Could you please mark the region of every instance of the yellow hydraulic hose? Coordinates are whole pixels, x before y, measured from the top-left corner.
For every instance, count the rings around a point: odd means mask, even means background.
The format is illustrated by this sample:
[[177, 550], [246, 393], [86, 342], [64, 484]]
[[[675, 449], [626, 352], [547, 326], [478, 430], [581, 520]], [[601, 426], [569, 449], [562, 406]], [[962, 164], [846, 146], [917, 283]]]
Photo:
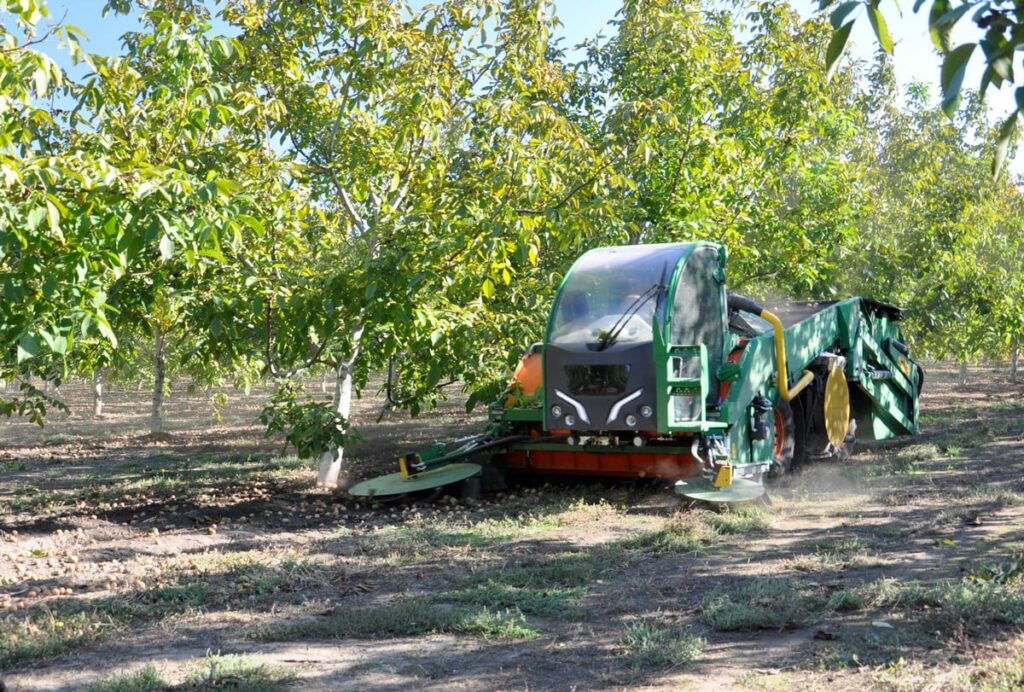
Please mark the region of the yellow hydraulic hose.
[[781, 398], [786, 401], [792, 400], [814, 379], [814, 375], [809, 370], [804, 370], [801, 377], [791, 389], [789, 385], [784, 330], [781, 320], [777, 316], [766, 309], [762, 309], [759, 316], [773, 326], [778, 374], [778, 387]]

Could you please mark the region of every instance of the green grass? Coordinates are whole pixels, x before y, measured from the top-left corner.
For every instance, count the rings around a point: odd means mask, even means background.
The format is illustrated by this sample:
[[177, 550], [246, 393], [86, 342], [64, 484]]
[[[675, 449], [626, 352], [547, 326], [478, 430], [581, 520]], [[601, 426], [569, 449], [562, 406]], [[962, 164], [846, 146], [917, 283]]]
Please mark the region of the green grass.
[[634, 668], [661, 667], [684, 665], [698, 658], [707, 644], [707, 640], [690, 629], [661, 624], [651, 620], [643, 619], [629, 623], [624, 628], [620, 643], [621, 650]]
[[720, 631], [782, 630], [799, 626], [811, 618], [814, 611], [823, 605], [822, 600], [794, 580], [770, 577], [759, 577], [748, 583], [733, 589], [720, 589], [711, 594], [705, 601], [703, 607], [704, 622], [709, 626]]
[[642, 533], [619, 542], [622, 548], [652, 553], [680, 553], [701, 552], [718, 538], [716, 530], [693, 514], [682, 514], [670, 520], [662, 529]]
[[969, 687], [980, 692], [1009, 692], [1024, 689], [1024, 651], [1009, 659], [986, 663], [981, 668], [970, 675]]
[[432, 599], [410, 598], [380, 606], [340, 609], [326, 617], [268, 630], [262, 633], [260, 638], [267, 641], [287, 641], [330, 638], [377, 639], [444, 633], [465, 634], [490, 639], [533, 639], [540, 633], [528, 625], [522, 613], [516, 610], [494, 611], [484, 608], [477, 610], [445, 607], [435, 604]]
[[883, 465], [876, 465], [871, 468], [870, 475], [875, 477], [884, 476], [895, 476], [908, 475], [920, 472], [920, 464], [939, 458], [943, 454], [937, 445], [929, 443], [911, 444], [896, 451], [886, 459], [887, 463]]
[[815, 546], [815, 552], [799, 554], [792, 557], [784, 563], [787, 568], [805, 572], [836, 572], [844, 570], [853, 565], [862, 563], [868, 551], [867, 543], [858, 538], [852, 538], [830, 541], [823, 541]]
[[135, 593], [129, 596], [116, 596], [83, 603], [75, 599], [64, 599], [30, 611], [26, 618], [0, 618], [0, 668], [14, 664], [51, 658], [90, 644], [110, 633], [120, 631], [133, 623], [153, 624], [172, 616], [200, 610], [213, 599], [213, 593], [202, 586], [187, 585], [163, 587]]
[[162, 678], [153, 665], [149, 664], [140, 670], [132, 673], [123, 673], [93, 684], [88, 687], [88, 692], [156, 692], [170, 688], [170, 684]]
[[541, 634], [529, 625], [520, 611], [508, 609], [503, 611], [490, 611], [487, 607], [476, 612], [460, 616], [452, 631], [457, 633], [476, 636], [489, 640], [502, 640], [507, 641], [536, 639]]
[[289, 684], [295, 680], [295, 673], [288, 668], [270, 664], [249, 656], [211, 654], [204, 659], [194, 662], [190, 667], [186, 688], [207, 689], [223, 688], [248, 692], [273, 692], [287, 688]]
[[986, 581], [974, 578], [940, 580], [930, 584], [919, 581], [902, 581], [886, 578], [852, 589], [843, 597], [833, 594], [832, 599], [843, 599], [829, 604], [838, 610], [873, 609], [895, 611], [903, 610], [915, 615], [925, 611], [928, 618], [940, 624], [963, 623], [978, 625], [995, 624], [1024, 625], [1024, 581], [1017, 579], [1008, 582]]
[[517, 586], [490, 579], [464, 588], [451, 590], [439, 595], [436, 600], [441, 602], [501, 609], [516, 609], [526, 615], [547, 616], [563, 615], [580, 604], [587, 591], [585, 587], [566, 587], [556, 586], [545, 588]]
[[367, 536], [358, 541], [357, 548], [362, 555], [390, 564], [405, 564], [438, 559], [452, 549], [467, 548], [484, 549], [515, 537], [516, 533], [512, 530], [500, 531], [493, 527], [470, 526], [464, 527], [445, 526], [436, 524], [426, 526], [406, 525], [390, 527]]
[[719, 512], [704, 513], [702, 517], [703, 521], [719, 534], [744, 534], [764, 532], [769, 528], [771, 520], [770, 512], [765, 507], [741, 507], [734, 509], [725, 509]]
[[568, 586], [584, 585], [595, 578], [604, 564], [608, 566], [604, 559], [606, 551], [600, 549], [593, 551], [575, 551], [556, 553], [537, 560], [532, 560], [519, 564], [489, 569], [479, 574], [479, 576], [513, 586], [526, 587], [546, 587], [553, 584]]
[[512, 609], [527, 615], [546, 616], [568, 616], [580, 603], [588, 591], [588, 586], [600, 575], [603, 565], [621, 564], [621, 556], [617, 559], [610, 557], [617, 554], [614, 547], [602, 547], [591, 551], [576, 551], [559, 553], [518, 564], [485, 569], [467, 576], [456, 583], [455, 588], [438, 594], [432, 599], [436, 602], [499, 609]]
[[63, 612], [59, 609], [49, 609], [35, 612], [25, 618], [0, 618], [0, 669], [20, 663], [53, 657], [91, 643], [117, 625], [109, 617], [97, 612]]
[[826, 606], [827, 610], [838, 612], [851, 612], [860, 610], [864, 608], [864, 602], [857, 594], [852, 591], [844, 589], [833, 593], [829, 597]]
[[440, 518], [433, 516], [414, 516], [403, 519], [402, 523], [364, 537], [357, 542], [357, 548], [362, 555], [377, 559], [381, 564], [400, 565], [434, 560], [470, 549], [485, 550], [515, 539], [564, 527], [596, 522], [617, 515], [619, 507], [600, 497], [550, 497], [537, 492], [527, 492], [521, 497], [508, 501], [504, 515], [471, 521], [466, 518]]

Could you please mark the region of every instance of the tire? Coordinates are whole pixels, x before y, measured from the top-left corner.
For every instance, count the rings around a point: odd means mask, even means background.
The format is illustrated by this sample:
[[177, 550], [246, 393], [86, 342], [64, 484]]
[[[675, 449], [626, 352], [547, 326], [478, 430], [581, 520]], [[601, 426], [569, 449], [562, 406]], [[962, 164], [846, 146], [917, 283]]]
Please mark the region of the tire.
[[797, 442], [797, 428], [793, 409], [789, 402], [779, 400], [773, 410], [774, 434], [775, 444], [773, 454], [773, 459], [768, 476], [774, 478], [784, 475], [797, 466], [794, 462]]
[[771, 479], [800, 470], [806, 460], [807, 452], [808, 422], [805, 414], [803, 397], [798, 397], [791, 402], [779, 401], [773, 410], [773, 417], [777, 430], [782, 430], [784, 435], [781, 444], [777, 443], [773, 457], [773, 462], [768, 474]]
[[481, 482], [481, 490], [486, 493], [495, 492], [501, 492], [507, 490], [509, 486], [505, 463], [505, 455], [500, 453], [491, 454], [489, 462], [481, 464], [482, 468], [482, 473], [479, 478]]
[[482, 489], [481, 475], [478, 475], [464, 480], [460, 490], [460, 496], [463, 501], [479, 501]]

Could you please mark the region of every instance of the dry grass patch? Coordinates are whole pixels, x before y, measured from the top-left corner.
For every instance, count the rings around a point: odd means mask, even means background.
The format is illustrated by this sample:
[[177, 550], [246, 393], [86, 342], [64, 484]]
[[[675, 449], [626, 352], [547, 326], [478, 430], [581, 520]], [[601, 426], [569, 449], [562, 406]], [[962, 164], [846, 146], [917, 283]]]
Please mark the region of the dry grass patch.
[[705, 600], [703, 607], [703, 620], [709, 626], [720, 631], [783, 630], [800, 626], [811, 620], [824, 604], [824, 600], [810, 588], [792, 579], [769, 577], [756, 577], [749, 582], [731, 589], [718, 589]]
[[519, 640], [536, 638], [541, 634], [527, 623], [522, 613], [517, 610], [493, 611], [487, 608], [476, 610], [441, 606], [426, 598], [409, 598], [378, 606], [338, 609], [317, 619], [266, 630], [257, 636], [264, 641], [292, 641], [312, 639], [378, 639], [446, 633], [472, 635], [486, 639]]
[[698, 658], [707, 644], [707, 640], [691, 629], [659, 623], [650, 619], [641, 619], [629, 623], [624, 627], [619, 648], [634, 668], [661, 667], [684, 665]]
[[161, 676], [153, 665], [150, 664], [135, 672], [118, 674], [89, 686], [88, 692], [157, 692], [168, 689], [172, 686]]
[[700, 517], [699, 513], [686, 512], [677, 514], [658, 530], [645, 532], [621, 541], [619, 545], [625, 549], [638, 550], [651, 553], [681, 553], [700, 552], [717, 540], [718, 534], [716, 530]]
[[838, 572], [856, 566], [863, 566], [870, 561], [868, 544], [858, 537], [850, 538], [824, 542], [817, 544], [813, 553], [801, 553], [786, 560], [784, 566], [789, 569], [805, 572]]
[[89, 644], [117, 627], [118, 623], [108, 615], [95, 612], [66, 612], [58, 608], [48, 608], [34, 612], [26, 617], [7, 616], [0, 621], [0, 670], [20, 663], [50, 658]]
[[734, 508], [724, 507], [721, 511], [701, 513], [702, 520], [712, 529], [719, 534], [745, 534], [766, 532], [770, 527], [773, 514], [767, 507], [754, 505], [756, 506], [742, 506]]

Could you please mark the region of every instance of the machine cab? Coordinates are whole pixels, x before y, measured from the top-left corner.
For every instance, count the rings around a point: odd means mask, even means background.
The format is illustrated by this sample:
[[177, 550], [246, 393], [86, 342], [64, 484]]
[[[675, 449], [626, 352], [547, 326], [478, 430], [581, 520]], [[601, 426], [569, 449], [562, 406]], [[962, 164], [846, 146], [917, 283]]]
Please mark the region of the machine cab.
[[[677, 243], [601, 248], [585, 253], [571, 268], [560, 287], [548, 324], [544, 353], [545, 428], [549, 430], [562, 429], [585, 432], [669, 432], [674, 422], [702, 419], [707, 398], [717, 399], [714, 374], [722, 363], [726, 325], [724, 282], [725, 250], [711, 243]], [[681, 385], [685, 382], [704, 382], [701, 396]]]

